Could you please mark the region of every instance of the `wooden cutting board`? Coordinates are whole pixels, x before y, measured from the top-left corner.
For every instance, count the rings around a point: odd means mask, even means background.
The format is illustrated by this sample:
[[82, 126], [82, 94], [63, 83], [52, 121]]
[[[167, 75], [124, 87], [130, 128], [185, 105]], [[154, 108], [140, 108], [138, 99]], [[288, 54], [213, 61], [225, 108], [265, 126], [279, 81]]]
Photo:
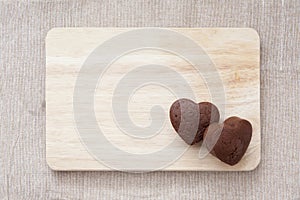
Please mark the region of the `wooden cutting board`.
[[[46, 38], [46, 155], [48, 165], [54, 170], [142, 170], [195, 171], [246, 171], [255, 169], [260, 162], [261, 142], [260, 111], [260, 43], [258, 34], [255, 30], [248, 28], [183, 28], [161, 29], [102, 28], [55, 28], [50, 30]], [[203, 158], [198, 157], [201, 143], [189, 147], [181, 140], [172, 127], [168, 115], [170, 106], [177, 98], [192, 94], [195, 101], [210, 101], [217, 105], [221, 112], [221, 121], [230, 116], [238, 116], [249, 120], [253, 127], [253, 136], [247, 152], [239, 163], [234, 166], [228, 166], [209, 154]], [[163, 150], [176, 158], [167, 164], [159, 152]], [[160, 125], [159, 130], [151, 135], [146, 130], [152, 123]], [[148, 163], [141, 156], [148, 156], [150, 169], [144, 169], [139, 163]], [[94, 124], [101, 130], [101, 134], [93, 130]], [[136, 162], [134, 169], [128, 168], [131, 162]], [[87, 140], [85, 133], [94, 135]], [[89, 76], [98, 78], [96, 84]], [[85, 108], [92, 108], [92, 112], [86, 112]], [[90, 98], [93, 105], [86, 105]], [[152, 109], [159, 104], [160, 109]], [[197, 61], [201, 67], [194, 66]], [[131, 127], [131, 122], [136, 129]]]

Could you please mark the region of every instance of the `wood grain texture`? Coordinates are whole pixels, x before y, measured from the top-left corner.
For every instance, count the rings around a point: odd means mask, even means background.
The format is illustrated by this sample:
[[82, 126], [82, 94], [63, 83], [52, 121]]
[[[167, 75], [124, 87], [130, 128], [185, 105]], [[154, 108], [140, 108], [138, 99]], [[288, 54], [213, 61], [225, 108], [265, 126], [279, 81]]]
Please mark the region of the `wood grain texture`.
[[[127, 111], [132, 121], [139, 126], [143, 127], [152, 122], [149, 118], [151, 107], [159, 104], [164, 110], [164, 116], [159, 116], [166, 121], [159, 134], [145, 140], [139, 132], [139, 138], [131, 136], [130, 129], [126, 135], [122, 129], [122, 124], [125, 118], [121, 118], [117, 126], [115, 114], [122, 116], [126, 113], [113, 113], [113, 104], [114, 92], [124, 76], [138, 67], [150, 64], [162, 66], [167, 66], [185, 79], [195, 96], [195, 101], [213, 101], [220, 108], [224, 108], [221, 112], [221, 121], [231, 116], [238, 116], [249, 120], [253, 127], [253, 136], [248, 149], [242, 160], [236, 166], [229, 166], [210, 155], [202, 159], [199, 158], [200, 144], [191, 146], [182, 156], [161, 170], [200, 171], [238, 171], [253, 170], [260, 161], [260, 120], [259, 37], [256, 31], [248, 28], [240, 29], [213, 28], [201, 29], [181, 29], [170, 29], [190, 38], [204, 49], [203, 55], [197, 55], [195, 50], [182, 43], [181, 48], [190, 55], [194, 55], [202, 58], [201, 64], [206, 65], [205, 55], [206, 53], [214, 64], [212, 68], [205, 67], [199, 74], [194, 66], [190, 63], [177, 55], [159, 50], [143, 49], [129, 53], [120, 57], [111, 64], [100, 77], [94, 95], [94, 110], [98, 124], [107, 140], [121, 150], [133, 154], [150, 154], [168, 146], [171, 142], [176, 141], [170, 150], [171, 152], [188, 147], [177, 135], [170, 123], [168, 113], [171, 104], [185, 92], [174, 94], [180, 83], [170, 73], [164, 72], [160, 79], [171, 79], [170, 84], [161, 86], [161, 80], [156, 83], [142, 82], [130, 97]], [[55, 28], [48, 33], [46, 40], [46, 129], [47, 161], [50, 167], [55, 170], [112, 170], [110, 165], [106, 166], [96, 159], [92, 152], [83, 142], [78, 132], [74, 119], [73, 94], [79, 71], [93, 50], [109, 39], [132, 29], [108, 28]], [[117, 163], [123, 159], [104, 149], [101, 154], [111, 154], [110, 162]], [[95, 73], [95, 67], [103, 65], [102, 58], [93, 62], [98, 64], [92, 68], [92, 73]], [[146, 72], [135, 78], [144, 80], [150, 74]], [[217, 75], [219, 75], [225, 90], [217, 85]], [[150, 162], [160, 162], [161, 158], [157, 156]], [[167, 44], [167, 38], [161, 38], [157, 40]], [[208, 76], [215, 76], [213, 82], [208, 82]], [[95, 145], [103, 146], [105, 141], [98, 141]], [[117, 96], [124, 99], [124, 105], [127, 101], [126, 96]], [[158, 70], [153, 76], [159, 75], [162, 71]], [[120, 163], [120, 170], [125, 170]], [[141, 170], [141, 168], [135, 168], [131, 170]], [[172, 46], [168, 43], [166, 47]], [[216, 68], [217, 73], [213, 73]]]
[[[299, 141], [300, 117], [300, 72], [299, 68], [300, 42], [299, 28], [300, 20], [300, 1], [296, 0], [275, 1], [247, 0], [228, 0], [226, 3], [182, 0], [149, 1], [143, 0], [117, 1], [113, 0], [99, 1], [80, 0], [76, 1], [0, 1], [0, 133], [0, 199], [14, 199], [165, 199], [222, 199], [226, 200], [255, 199], [296, 199], [300, 197]], [[258, 32], [261, 39], [261, 102], [262, 152], [261, 163], [253, 172], [157, 172], [140, 174], [115, 172], [57, 172], [50, 169], [46, 162], [46, 144], [45, 77], [46, 73], [45, 62], [45, 36], [52, 27], [71, 27], [143, 27], [147, 26], [158, 27], [254, 27]]]

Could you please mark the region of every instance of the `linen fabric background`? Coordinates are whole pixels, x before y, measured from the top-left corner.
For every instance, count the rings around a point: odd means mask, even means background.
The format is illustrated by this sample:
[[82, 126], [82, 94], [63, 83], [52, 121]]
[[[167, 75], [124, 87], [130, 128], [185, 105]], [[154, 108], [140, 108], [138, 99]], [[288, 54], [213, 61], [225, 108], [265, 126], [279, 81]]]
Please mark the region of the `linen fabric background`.
[[[300, 135], [299, 131], [300, 123], [300, 0], [270, 1], [264, 0], [195, 1], [183, 0], [165, 0], [161, 1], [131, 0], [120, 1], [110, 0], [91, 1], [85, 0], [73, 1], [47, 0], [45, 1], [0, 1], [0, 151], [0, 199], [195, 199], [289, 199], [294, 200], [300, 198]], [[45, 151], [45, 36], [52, 27], [72, 27], [251, 27], [257, 30], [261, 39], [261, 90], [262, 158], [261, 163], [255, 171], [245, 172], [157, 172], [137, 174], [118, 172], [54, 172], [46, 165]]]

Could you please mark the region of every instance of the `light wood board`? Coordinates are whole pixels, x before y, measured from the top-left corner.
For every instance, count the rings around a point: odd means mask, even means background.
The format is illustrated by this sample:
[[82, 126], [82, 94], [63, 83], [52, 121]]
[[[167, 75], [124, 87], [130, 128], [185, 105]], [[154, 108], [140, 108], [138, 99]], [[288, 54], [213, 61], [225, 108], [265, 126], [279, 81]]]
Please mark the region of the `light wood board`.
[[[130, 99], [128, 107], [128, 112], [133, 122], [142, 127], [151, 123], [150, 110], [155, 105], [160, 105], [165, 111], [165, 122], [160, 133], [147, 139], [142, 139], [131, 137], [123, 132], [116, 124], [112, 109], [113, 92], [119, 82], [124, 75], [139, 66], [153, 64], [167, 66], [178, 73], [186, 80], [193, 91], [197, 102], [206, 101], [212, 101], [212, 96], [224, 95], [226, 100], [222, 104], [214, 102], [218, 107], [225, 107], [220, 120], [223, 120], [230, 116], [237, 116], [248, 119], [253, 127], [253, 135], [248, 150], [240, 162], [234, 166], [230, 166], [209, 155], [203, 159], [199, 159], [199, 150], [201, 143], [191, 147], [180, 157], [174, 162], [159, 170], [202, 171], [246, 171], [255, 169], [260, 162], [261, 140], [260, 117], [260, 68], [259, 64], [260, 52], [259, 36], [255, 30], [248, 28], [173, 28], [169, 30], [182, 34], [191, 39], [204, 49], [217, 70], [223, 85], [224, 91], [211, 85], [207, 86], [206, 82], [197, 72], [191, 63], [179, 56], [159, 50], [143, 49], [123, 55], [114, 61], [100, 78], [94, 93], [94, 109], [97, 122], [106, 138], [115, 146], [123, 151], [135, 154], [149, 154], [158, 151], [179, 137], [170, 124], [168, 113], [169, 107], [176, 98], [167, 88], [152, 84], [145, 85], [135, 92]], [[47, 162], [52, 169], [57, 170], [113, 170], [96, 159], [83, 143], [78, 133], [74, 119], [73, 100], [74, 87], [80, 70], [90, 54], [102, 43], [113, 37], [130, 30], [130, 28], [57, 28], [50, 30], [46, 38], [46, 132]], [[187, 145], [182, 141], [178, 140], [177, 146], [184, 147]], [[153, 158], [153, 162], [159, 162], [159, 158]], [[176, 81], [172, 87], [177, 88]], [[165, 38], [159, 38], [162, 43]], [[168, 79], [168, 73], [164, 78]]]

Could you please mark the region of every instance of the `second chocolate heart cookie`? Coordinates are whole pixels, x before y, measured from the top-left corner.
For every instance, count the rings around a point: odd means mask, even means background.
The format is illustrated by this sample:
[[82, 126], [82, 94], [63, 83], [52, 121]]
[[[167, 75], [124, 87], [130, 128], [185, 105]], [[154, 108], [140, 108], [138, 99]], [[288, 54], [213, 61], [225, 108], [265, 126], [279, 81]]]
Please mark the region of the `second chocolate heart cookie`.
[[237, 117], [231, 117], [226, 119], [223, 124], [214, 123], [209, 126], [206, 130], [204, 134], [204, 139], [203, 143], [207, 148], [211, 154], [218, 158], [222, 161], [230, 165], [234, 165], [238, 163], [241, 159], [245, 153], [248, 147], [251, 140], [252, 134], [252, 126], [250, 122], [244, 119]]
[[183, 98], [178, 100], [173, 103], [170, 109], [170, 119], [173, 126], [176, 131], [179, 135], [186, 143], [191, 145], [197, 143], [203, 139], [203, 134], [206, 128], [209, 124], [214, 122], [218, 122], [220, 117], [219, 112], [216, 106], [208, 102], [202, 102], [198, 104], [188, 99]]

